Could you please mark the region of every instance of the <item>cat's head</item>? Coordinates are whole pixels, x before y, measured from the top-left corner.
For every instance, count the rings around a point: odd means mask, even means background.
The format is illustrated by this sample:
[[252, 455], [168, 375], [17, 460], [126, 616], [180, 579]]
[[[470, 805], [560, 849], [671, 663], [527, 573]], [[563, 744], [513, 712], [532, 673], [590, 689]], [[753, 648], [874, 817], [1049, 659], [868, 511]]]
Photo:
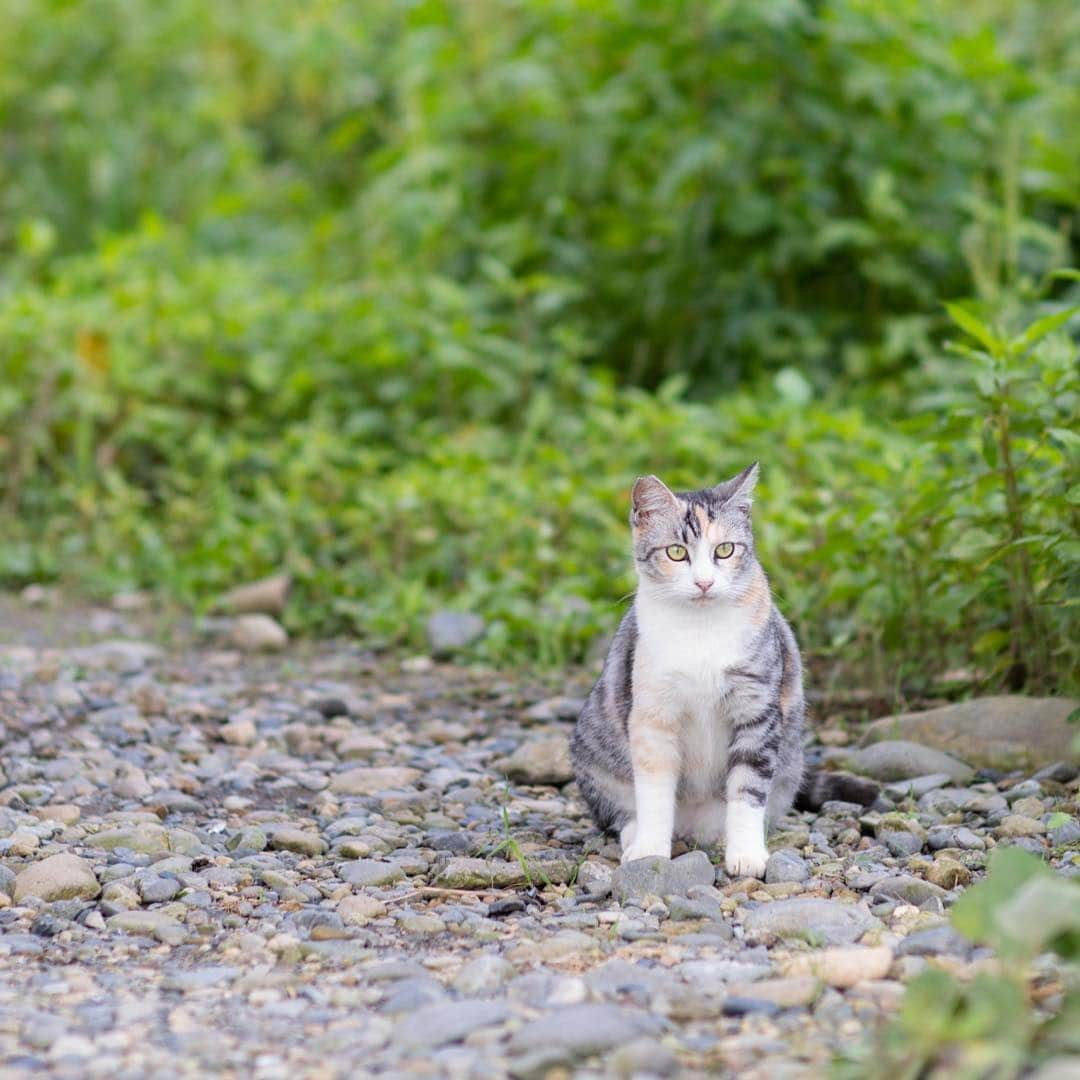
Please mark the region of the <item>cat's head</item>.
[[759, 574], [753, 543], [750, 515], [752, 495], [759, 471], [756, 461], [731, 479], [712, 487], [692, 492], [674, 493], [656, 476], [640, 477], [633, 486], [630, 521], [640, 588], [653, 596], [704, 608], [725, 600], [729, 602], [740, 598]]

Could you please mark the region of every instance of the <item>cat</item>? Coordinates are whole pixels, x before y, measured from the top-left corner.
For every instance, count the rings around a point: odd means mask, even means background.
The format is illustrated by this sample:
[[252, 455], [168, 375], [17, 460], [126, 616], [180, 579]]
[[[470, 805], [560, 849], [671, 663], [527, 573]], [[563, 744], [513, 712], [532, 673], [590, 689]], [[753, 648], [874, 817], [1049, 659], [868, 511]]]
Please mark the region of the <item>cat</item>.
[[[792, 630], [773, 603], [766, 575], [756, 556], [751, 521], [752, 498], [759, 471], [756, 461], [730, 480], [699, 491], [673, 493], [656, 475], [639, 478], [632, 488], [630, 520], [638, 580], [634, 602], [616, 631], [601, 673], [578, 718], [570, 745], [576, 781], [598, 827], [620, 837], [623, 863], [652, 856], [670, 857], [674, 835], [710, 848], [723, 843], [725, 868], [730, 876], [763, 878], [767, 861], [766, 828], [791, 809], [800, 790], [813, 786], [804, 781], [803, 729], [805, 709], [800, 652]], [[876, 786], [851, 778], [835, 792], [867, 805], [876, 797]], [[818, 784], [818, 798], [833, 795]]]

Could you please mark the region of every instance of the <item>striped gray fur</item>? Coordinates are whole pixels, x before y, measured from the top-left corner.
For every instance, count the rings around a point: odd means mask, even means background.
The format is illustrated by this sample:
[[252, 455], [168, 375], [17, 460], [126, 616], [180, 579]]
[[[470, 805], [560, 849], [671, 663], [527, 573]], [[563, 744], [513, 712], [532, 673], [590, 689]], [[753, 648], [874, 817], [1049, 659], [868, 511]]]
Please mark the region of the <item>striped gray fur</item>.
[[790, 810], [803, 778], [802, 732], [805, 710], [800, 655], [793, 633], [773, 603], [753, 543], [749, 506], [757, 471], [756, 463], [728, 482], [700, 491], [674, 494], [655, 477], [641, 478], [633, 488], [631, 523], [639, 583], [635, 599], [614, 636], [600, 676], [576, 724], [570, 746], [577, 783], [599, 828], [622, 837], [623, 859], [669, 854], [673, 834], [707, 846], [723, 842], [728, 872], [760, 876], [764, 871], [766, 826]]

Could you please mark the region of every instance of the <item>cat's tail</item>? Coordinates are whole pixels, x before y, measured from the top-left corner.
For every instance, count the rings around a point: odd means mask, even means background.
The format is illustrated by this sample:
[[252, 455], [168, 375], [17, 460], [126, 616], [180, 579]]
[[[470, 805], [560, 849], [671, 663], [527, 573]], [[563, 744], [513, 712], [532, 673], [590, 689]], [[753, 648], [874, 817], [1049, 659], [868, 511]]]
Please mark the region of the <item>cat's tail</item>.
[[864, 807], [871, 807], [877, 799], [880, 789], [876, 782], [841, 771], [826, 771], [816, 768], [808, 768], [795, 798], [795, 808], [800, 810], [819, 811], [824, 803], [831, 801], [841, 801], [860, 804]]

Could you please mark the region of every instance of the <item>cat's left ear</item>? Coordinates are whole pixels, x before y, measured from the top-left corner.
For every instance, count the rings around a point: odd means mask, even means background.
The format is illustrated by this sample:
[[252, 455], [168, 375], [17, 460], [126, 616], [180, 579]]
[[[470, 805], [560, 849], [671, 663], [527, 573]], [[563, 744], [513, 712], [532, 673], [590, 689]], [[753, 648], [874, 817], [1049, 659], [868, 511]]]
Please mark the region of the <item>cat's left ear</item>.
[[753, 499], [753, 494], [759, 474], [759, 462], [754, 462], [733, 478], [719, 485], [714, 490], [723, 501], [724, 507], [738, 510], [749, 516]]

